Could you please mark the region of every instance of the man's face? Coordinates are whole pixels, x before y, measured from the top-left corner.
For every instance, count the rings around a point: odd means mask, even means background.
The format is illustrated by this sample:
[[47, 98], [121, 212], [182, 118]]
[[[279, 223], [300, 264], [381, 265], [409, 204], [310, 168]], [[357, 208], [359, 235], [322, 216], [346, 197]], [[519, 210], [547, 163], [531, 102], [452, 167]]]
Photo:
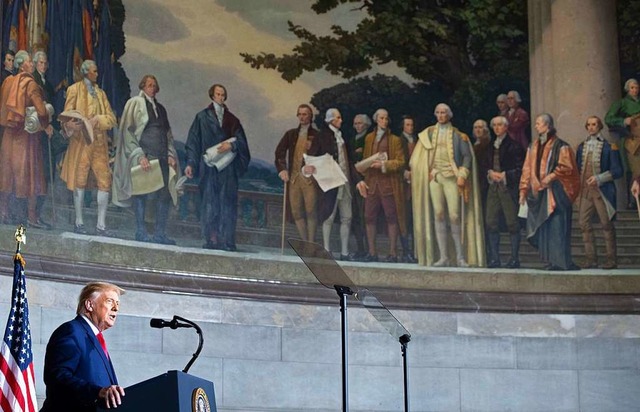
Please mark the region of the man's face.
[[354, 119], [353, 126], [356, 131], [358, 134], [362, 133], [367, 129], [367, 125], [366, 124], [362, 119], [361, 117], [358, 117]]
[[44, 74], [45, 74], [48, 68], [48, 61], [46, 57], [39, 57], [38, 61], [36, 63], [36, 68], [39, 73]]
[[479, 138], [483, 136], [484, 134], [484, 124], [478, 121], [479, 122], [475, 122], [473, 126], [473, 133], [474, 137]]
[[636, 83], [631, 83], [629, 86], [629, 88], [628, 95], [633, 96], [631, 97], [637, 98], [639, 94], [640, 88], [640, 86]]
[[147, 78], [143, 87], [143, 92], [148, 96], [151, 98], [155, 97], [157, 93], [157, 84], [155, 79], [151, 78]]
[[441, 124], [445, 124], [449, 122], [450, 118], [445, 107], [438, 107], [435, 111], [435, 115], [438, 123]]
[[403, 122], [403, 131], [405, 134], [412, 135], [414, 132], [414, 120], [412, 119], [404, 119]]
[[115, 324], [120, 303], [119, 296], [116, 291], [111, 290], [102, 293], [93, 300], [89, 300], [85, 302], [86, 315], [97, 328], [101, 331], [108, 329]]
[[302, 107], [297, 109], [297, 117], [301, 125], [308, 125], [311, 123], [312, 115], [311, 111], [307, 108], [306, 107]]
[[492, 126], [492, 128], [496, 136], [500, 136], [504, 135], [507, 131], [507, 127], [504, 122], [500, 121], [495, 121]]
[[95, 83], [97, 82], [98, 74], [98, 70], [96, 66], [95, 65], [91, 65], [93, 66], [90, 66], [87, 73], [85, 77], [93, 83]]
[[507, 98], [507, 104], [509, 108], [513, 109], [517, 108], [519, 103], [517, 102], [514, 94], [512, 93], [508, 93]]
[[387, 129], [389, 122], [389, 117], [387, 112], [385, 111], [380, 111], [377, 116], [376, 123], [378, 127], [379, 128], [385, 130]]
[[28, 56], [24, 61], [21, 67], [21, 70], [26, 73], [33, 73], [34, 69], [34, 65], [32, 60], [30, 56]]
[[538, 117], [539, 118], [536, 118], [535, 124], [534, 126], [538, 134], [543, 134], [548, 132], [549, 128], [548, 124], [546, 123], [542, 117]]
[[339, 130], [342, 124], [342, 118], [340, 112], [336, 111], [335, 113], [334, 111], [334, 116], [333, 120], [331, 120], [330, 124], [336, 128]]
[[587, 130], [589, 135], [595, 135], [600, 131], [599, 128], [598, 120], [595, 118], [588, 118], [586, 124], [586, 128]]
[[507, 102], [506, 100], [498, 100], [497, 99], [496, 104], [500, 112], [502, 112], [506, 111], [508, 107]]
[[222, 87], [216, 86], [213, 92], [213, 95], [212, 100], [220, 105], [223, 105], [226, 99], [226, 93], [224, 89]]
[[14, 56], [10, 54], [7, 53], [5, 56], [4, 62], [4, 66], [6, 70], [11, 71], [13, 71], [14, 67]]

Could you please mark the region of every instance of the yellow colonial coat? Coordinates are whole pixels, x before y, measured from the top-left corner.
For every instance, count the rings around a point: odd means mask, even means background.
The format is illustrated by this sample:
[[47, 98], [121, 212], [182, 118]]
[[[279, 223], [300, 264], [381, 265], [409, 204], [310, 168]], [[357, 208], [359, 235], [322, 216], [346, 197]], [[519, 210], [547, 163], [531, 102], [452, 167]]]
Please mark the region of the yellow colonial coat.
[[[82, 80], [68, 87], [64, 111], [73, 110], [77, 110], [85, 117], [90, 119], [96, 115], [98, 122], [94, 129], [94, 141], [101, 141], [108, 142], [108, 137], [107, 132], [117, 125], [117, 121], [104, 91], [94, 84], [97, 95], [96, 104], [92, 104], [93, 99], [90, 99], [89, 92], [83, 80]], [[66, 152], [62, 166], [61, 177], [66, 183], [67, 188], [73, 191], [76, 187], [76, 166], [79, 162], [83, 152], [88, 146], [82, 137], [77, 134], [70, 138], [69, 145]], [[111, 190], [108, 187], [106, 191]]]
[[[428, 185], [430, 180], [430, 160], [435, 152], [435, 146], [431, 140], [436, 126], [430, 126], [418, 134], [418, 141], [410, 159], [412, 198], [414, 226], [415, 253], [420, 265], [431, 266], [438, 260], [432, 208]], [[486, 266], [486, 260], [484, 238], [484, 228], [476, 162], [473, 149], [467, 135], [453, 128], [453, 135], [458, 135], [462, 140], [464, 144], [468, 144], [472, 158], [472, 167], [469, 173], [465, 190], [466, 194], [466, 202], [464, 206], [464, 243], [467, 263], [472, 266]], [[447, 149], [453, 170], [458, 172], [458, 168], [454, 160], [454, 147], [453, 138], [447, 140]], [[449, 256], [456, 256], [451, 241]]]

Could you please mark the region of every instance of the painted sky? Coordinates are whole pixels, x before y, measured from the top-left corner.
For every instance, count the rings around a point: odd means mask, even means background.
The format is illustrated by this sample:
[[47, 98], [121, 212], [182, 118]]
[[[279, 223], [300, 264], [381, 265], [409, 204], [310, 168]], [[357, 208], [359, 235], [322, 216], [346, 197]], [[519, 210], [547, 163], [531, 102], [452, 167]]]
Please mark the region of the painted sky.
[[[296, 43], [295, 37], [287, 31], [287, 20], [308, 28], [318, 34], [328, 34], [332, 24], [337, 24], [347, 29], [354, 29], [363, 16], [361, 11], [353, 10], [353, 5], [346, 5], [324, 15], [316, 15], [310, 8], [314, 1], [308, 0], [124, 0], [126, 15], [124, 30], [126, 37], [126, 52], [121, 61], [131, 81], [132, 93], [136, 93], [139, 80], [145, 73], [152, 73], [159, 79], [161, 91], [157, 98], [166, 106], [176, 139], [184, 141], [195, 114], [210, 103], [207, 91], [212, 83], [223, 83], [228, 89], [228, 107], [243, 123], [253, 156], [271, 162], [275, 146], [285, 131], [297, 125], [295, 115], [297, 104], [309, 102], [313, 93], [345, 80], [321, 71], [304, 75], [294, 83], [287, 83], [274, 70], [255, 70], [243, 62], [239, 52], [257, 53], [268, 50], [277, 54], [289, 52]], [[390, 74], [397, 70], [392, 67], [384, 70]]]

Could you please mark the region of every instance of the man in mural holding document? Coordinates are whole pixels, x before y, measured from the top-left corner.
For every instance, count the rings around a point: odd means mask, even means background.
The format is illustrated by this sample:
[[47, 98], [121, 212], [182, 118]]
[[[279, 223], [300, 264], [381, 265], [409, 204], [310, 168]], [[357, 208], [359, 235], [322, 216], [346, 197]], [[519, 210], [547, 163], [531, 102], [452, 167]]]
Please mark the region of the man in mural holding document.
[[[133, 205], [136, 222], [135, 240], [139, 241], [173, 245], [175, 241], [166, 236], [166, 226], [172, 199], [169, 188], [171, 169], [174, 174], [178, 172], [176, 151], [166, 109], [155, 98], [160, 89], [156, 78], [152, 75], [145, 75], [139, 83], [140, 94], [130, 99], [125, 106], [121, 120], [116, 146], [116, 158], [114, 168], [113, 191], [112, 203], [122, 207], [129, 207]], [[155, 198], [155, 233], [151, 237], [147, 232], [145, 222], [146, 201]], [[156, 177], [147, 185], [143, 185], [143, 178], [156, 172]], [[137, 174], [141, 175], [142, 179], [136, 178]]]
[[386, 221], [390, 247], [386, 262], [397, 263], [397, 242], [399, 225], [405, 225], [402, 232], [406, 234], [405, 205], [403, 186], [403, 174], [405, 170], [405, 157], [401, 138], [391, 133], [388, 126], [390, 121], [388, 112], [384, 109], [379, 109], [372, 115], [377, 128], [366, 136], [364, 145], [363, 158], [368, 159], [377, 154], [379, 158], [368, 164], [365, 159], [356, 165], [356, 169], [365, 176], [365, 180], [358, 183], [358, 190], [365, 199], [365, 213], [366, 231], [369, 250], [363, 261], [378, 261], [376, 249], [376, 230], [378, 215], [383, 211]]
[[355, 170], [353, 161], [355, 154], [348, 139], [344, 139], [341, 132], [342, 116], [338, 109], [332, 107], [326, 111], [325, 120], [326, 126], [321, 131], [319, 136], [320, 154], [329, 154], [337, 164], [350, 184], [343, 184], [321, 194], [318, 210], [318, 220], [323, 223], [323, 240], [325, 249], [330, 252], [330, 236], [335, 217], [338, 210], [340, 214], [340, 229], [341, 249], [340, 260], [353, 260], [349, 254], [348, 247], [352, 214], [352, 196], [351, 185], [362, 180], [362, 176]]
[[223, 85], [215, 84], [208, 90], [213, 103], [197, 114], [190, 128], [186, 144], [187, 160], [185, 175], [191, 179], [196, 175], [200, 176], [199, 185], [201, 196], [201, 215], [202, 231], [205, 241], [203, 248], [236, 251], [235, 230], [237, 218], [238, 180], [247, 170], [251, 158], [245, 133], [239, 119], [229, 111], [225, 104], [227, 92]]

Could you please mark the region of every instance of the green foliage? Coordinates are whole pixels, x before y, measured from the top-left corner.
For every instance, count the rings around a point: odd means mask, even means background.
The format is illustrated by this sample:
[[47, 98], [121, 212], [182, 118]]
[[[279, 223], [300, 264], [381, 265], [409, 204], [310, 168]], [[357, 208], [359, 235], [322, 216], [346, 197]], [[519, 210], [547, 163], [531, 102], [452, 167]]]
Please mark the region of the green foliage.
[[621, 69], [622, 67], [623, 81], [627, 78], [637, 76], [640, 71], [640, 48], [637, 47], [640, 42], [640, 2], [633, 0], [618, 0], [617, 5], [617, 18]]
[[[309, 72], [321, 69], [348, 79], [364, 73], [375, 64], [395, 63], [417, 80], [428, 82], [438, 81], [451, 91], [456, 90], [468, 77], [489, 74], [519, 75], [528, 68], [526, 6], [517, 1], [495, 0], [317, 0], [311, 7], [317, 13], [325, 13], [344, 3], [354, 3], [354, 9], [363, 10], [366, 15], [352, 33], [334, 25], [331, 36], [318, 36], [289, 21], [289, 29], [301, 42], [293, 48], [292, 53], [279, 56], [266, 52], [259, 55], [241, 53], [244, 61], [256, 69], [263, 68], [278, 70], [284, 79], [290, 82], [296, 79], [305, 71]], [[496, 68], [502, 69], [502, 73], [496, 73]]]

